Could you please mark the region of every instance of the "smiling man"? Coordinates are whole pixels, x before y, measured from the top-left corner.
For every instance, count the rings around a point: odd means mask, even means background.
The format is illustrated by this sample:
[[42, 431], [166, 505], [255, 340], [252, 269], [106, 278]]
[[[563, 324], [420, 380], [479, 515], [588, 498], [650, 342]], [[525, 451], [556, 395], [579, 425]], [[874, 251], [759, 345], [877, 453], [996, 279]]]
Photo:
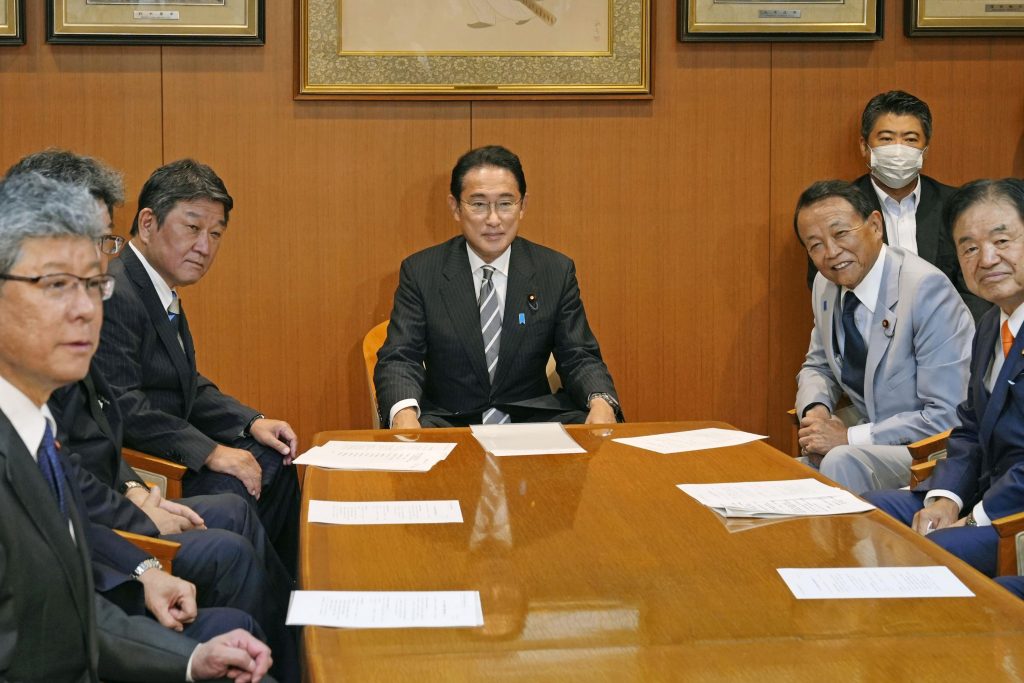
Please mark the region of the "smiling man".
[[[905, 445], [955, 425], [955, 407], [965, 397], [970, 343], [974, 328], [970, 313], [947, 277], [930, 264], [901, 248], [882, 244], [882, 217], [860, 190], [844, 181], [822, 181], [811, 186], [800, 196], [793, 221], [796, 233], [818, 271], [812, 292], [814, 326], [807, 355], [798, 376], [797, 412], [802, 421], [798, 436], [804, 462], [856, 493], [907, 485], [911, 458]], [[842, 393], [850, 399], [851, 407], [836, 411]]]
[[296, 449], [296, 436], [287, 422], [269, 419], [224, 393], [198, 372], [193, 340], [178, 290], [199, 281], [212, 265], [228, 229], [228, 217], [234, 203], [220, 178], [206, 165], [187, 159], [173, 162], [154, 171], [141, 190], [130, 243], [108, 269], [118, 285], [113, 297], [107, 303], [96, 364], [108, 381], [123, 417], [123, 445], [185, 465], [189, 470], [182, 483], [185, 496], [236, 493], [253, 506], [282, 562], [294, 574], [297, 554], [298, 486], [294, 468], [287, 467]]
[[[1024, 340], [1019, 332], [1024, 318], [1024, 181], [1017, 179], [975, 181], [964, 186], [951, 199], [945, 210], [966, 282], [973, 293], [995, 305], [980, 321], [972, 352], [971, 372], [967, 398], [957, 409], [957, 425], [949, 438], [946, 458], [937, 462], [933, 475], [912, 491], [877, 492], [870, 497], [873, 503], [990, 576], [995, 575], [998, 539], [990, 520], [1024, 511]], [[1020, 588], [1020, 581], [1013, 580], [1007, 586]]]
[[[501, 146], [472, 149], [459, 159], [452, 170], [448, 206], [463, 234], [409, 257], [402, 264], [386, 341], [379, 352], [374, 379], [382, 424], [397, 428], [437, 427], [524, 422], [610, 423], [621, 417], [614, 386], [586, 317], [572, 261], [564, 255], [516, 236], [527, 206], [526, 179], [518, 156]], [[553, 352], [564, 389], [552, 395], [546, 373], [546, 363]]]

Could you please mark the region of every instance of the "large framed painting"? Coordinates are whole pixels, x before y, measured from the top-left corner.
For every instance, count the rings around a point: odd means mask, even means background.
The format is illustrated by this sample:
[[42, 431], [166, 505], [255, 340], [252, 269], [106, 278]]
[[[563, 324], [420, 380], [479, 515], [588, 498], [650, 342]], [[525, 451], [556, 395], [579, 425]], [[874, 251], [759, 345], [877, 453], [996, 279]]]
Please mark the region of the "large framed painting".
[[7, 45], [20, 45], [25, 43], [25, 25], [23, 0], [0, 0], [0, 46]]
[[905, 0], [905, 33], [909, 36], [1024, 36], [1024, 1], [1010, 2], [994, 2], [983, 0]]
[[863, 41], [880, 40], [883, 35], [883, 0], [791, 0], [785, 3], [774, 0], [679, 0], [679, 40], [684, 41]]
[[47, 15], [47, 43], [178, 44], [257, 45], [263, 45], [265, 38], [264, 0], [45, 0]]
[[298, 0], [297, 99], [368, 99], [649, 98], [651, 94], [651, 0], [386, 0]]

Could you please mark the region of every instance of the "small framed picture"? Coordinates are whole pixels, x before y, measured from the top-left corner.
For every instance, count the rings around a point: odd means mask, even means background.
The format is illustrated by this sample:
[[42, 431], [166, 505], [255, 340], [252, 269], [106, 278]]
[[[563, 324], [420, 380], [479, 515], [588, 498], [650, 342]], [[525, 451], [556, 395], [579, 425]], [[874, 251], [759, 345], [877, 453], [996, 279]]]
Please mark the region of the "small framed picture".
[[880, 40], [883, 35], [883, 21], [882, 0], [791, 0], [785, 3], [774, 0], [679, 0], [679, 40], [684, 41], [865, 41]]
[[993, 2], [985, 0], [905, 0], [905, 34], [911, 36], [1024, 36], [1024, 1], [1008, 2]]
[[24, 0], [0, 0], [0, 45], [23, 45], [25, 40]]
[[182, 44], [261, 45], [265, 42], [264, 0], [46, 0], [48, 43]]

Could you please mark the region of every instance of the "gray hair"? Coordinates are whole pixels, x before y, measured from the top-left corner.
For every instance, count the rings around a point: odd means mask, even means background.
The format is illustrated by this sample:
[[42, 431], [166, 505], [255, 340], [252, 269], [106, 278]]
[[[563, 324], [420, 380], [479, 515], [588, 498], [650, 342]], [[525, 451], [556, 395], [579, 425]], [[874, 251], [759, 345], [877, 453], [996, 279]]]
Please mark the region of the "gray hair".
[[99, 214], [95, 200], [86, 188], [47, 178], [37, 173], [24, 173], [0, 182], [0, 273], [7, 274], [20, 258], [22, 246], [25, 240], [34, 238], [75, 237], [95, 239], [105, 234], [107, 227]]
[[121, 174], [97, 159], [56, 148], [50, 148], [24, 157], [7, 170], [6, 178], [30, 172], [37, 172], [44, 176], [72, 184], [86, 187], [95, 198], [104, 202], [111, 213], [114, 207], [124, 202], [124, 186]]

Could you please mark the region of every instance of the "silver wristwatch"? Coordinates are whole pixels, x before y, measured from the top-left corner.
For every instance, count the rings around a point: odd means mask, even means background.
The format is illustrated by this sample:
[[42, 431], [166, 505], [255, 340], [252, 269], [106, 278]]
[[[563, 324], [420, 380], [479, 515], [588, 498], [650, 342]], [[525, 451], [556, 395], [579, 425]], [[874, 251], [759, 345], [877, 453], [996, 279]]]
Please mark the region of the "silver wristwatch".
[[620, 408], [618, 401], [610, 394], [605, 392], [596, 392], [589, 395], [587, 403], [587, 409], [590, 409], [592, 401], [596, 398], [600, 398], [604, 400], [617, 412]]
[[163, 570], [163, 567], [159, 560], [155, 558], [149, 558], [139, 563], [132, 573], [132, 577], [136, 580], [141, 580], [142, 575], [147, 571], [151, 569], [156, 569]]

